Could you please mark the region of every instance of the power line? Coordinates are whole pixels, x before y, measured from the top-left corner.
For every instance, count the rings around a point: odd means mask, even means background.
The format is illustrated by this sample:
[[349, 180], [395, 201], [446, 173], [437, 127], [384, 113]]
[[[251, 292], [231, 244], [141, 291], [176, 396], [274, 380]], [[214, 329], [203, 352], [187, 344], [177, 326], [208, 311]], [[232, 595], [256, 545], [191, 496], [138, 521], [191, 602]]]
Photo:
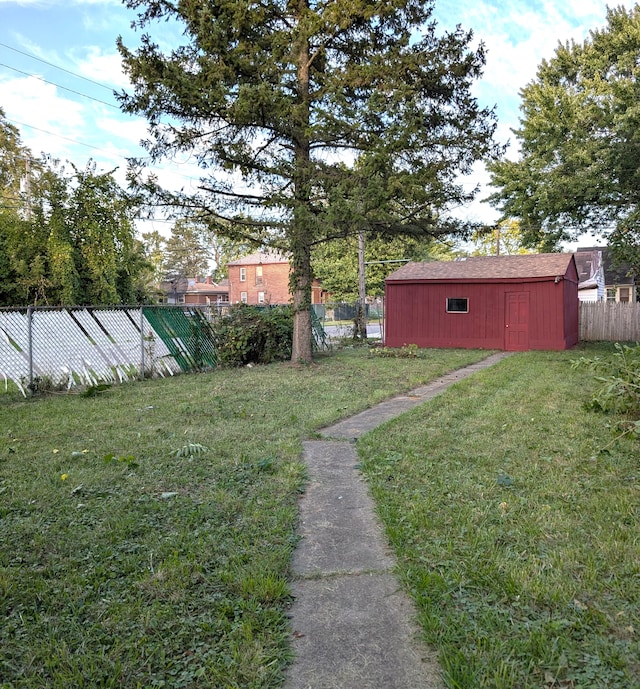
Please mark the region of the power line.
[[[5, 117], [6, 120], [23, 127], [27, 127], [48, 135], [68, 141], [74, 144], [93, 149], [110, 156], [115, 155], [95, 146], [81, 142], [47, 130], [25, 123], [16, 120], [11, 118]], [[116, 156], [126, 160], [125, 157], [115, 153]]]
[[0, 63], [0, 67], [4, 67], [26, 76], [40, 80], [44, 83], [49, 84], [66, 91], [94, 101], [115, 109], [119, 110], [118, 106], [96, 98], [53, 82], [49, 81], [44, 78], [2, 63]]
[[[129, 161], [127, 157], [117, 153], [107, 151], [96, 146], [85, 143], [38, 127], [30, 124], [21, 122], [12, 118], [5, 117], [6, 120], [22, 127], [27, 127], [48, 135], [65, 140], [77, 145], [96, 150], [106, 156], [119, 158], [126, 162]], [[170, 171], [174, 174], [188, 181], [192, 181], [199, 178], [193, 175], [187, 175], [174, 171]], [[148, 169], [163, 172], [167, 170], [167, 168], [144, 166]], [[176, 163], [178, 166], [180, 163]]]
[[110, 91], [112, 93], [115, 89], [106, 85], [96, 81], [54, 64], [27, 52], [18, 49], [1, 42], [0, 41], [0, 46], [4, 47], [15, 52], [35, 60], [76, 77]]

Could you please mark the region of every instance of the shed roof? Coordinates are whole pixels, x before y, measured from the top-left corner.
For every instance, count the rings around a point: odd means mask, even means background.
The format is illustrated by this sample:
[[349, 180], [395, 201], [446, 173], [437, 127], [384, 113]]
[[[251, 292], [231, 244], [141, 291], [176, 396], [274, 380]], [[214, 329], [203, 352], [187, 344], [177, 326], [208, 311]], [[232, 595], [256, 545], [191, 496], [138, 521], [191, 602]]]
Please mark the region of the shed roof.
[[437, 280], [489, 280], [556, 277], [565, 275], [573, 258], [573, 253], [551, 253], [549, 254], [536, 254], [484, 257], [472, 257], [462, 260], [439, 262], [408, 263], [388, 276], [386, 281]]
[[266, 251], [264, 252], [257, 252], [234, 261], [231, 261], [226, 265], [237, 266], [268, 264], [289, 263], [288, 257], [280, 253], [273, 251]]

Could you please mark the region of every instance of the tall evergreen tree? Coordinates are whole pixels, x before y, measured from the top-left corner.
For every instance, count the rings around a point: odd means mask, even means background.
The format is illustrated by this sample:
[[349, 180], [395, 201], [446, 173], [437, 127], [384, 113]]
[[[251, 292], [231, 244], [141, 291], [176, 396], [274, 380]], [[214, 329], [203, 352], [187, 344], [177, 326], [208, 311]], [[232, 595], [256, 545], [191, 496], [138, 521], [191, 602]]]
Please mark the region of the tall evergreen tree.
[[438, 36], [432, 16], [434, 0], [179, 0], [125, 0], [128, 7], [139, 11], [138, 28], [147, 28], [163, 22], [177, 22], [186, 42], [165, 53], [148, 30], [135, 50], [117, 42], [134, 90], [120, 96], [123, 110], [148, 118], [152, 139], [147, 145], [153, 161], [176, 152], [190, 152], [204, 171], [197, 193], [168, 193], [147, 182], [156, 202], [167, 203], [222, 227], [232, 238], [287, 251], [291, 257], [294, 322], [293, 361], [311, 359], [310, 299], [312, 278], [311, 251], [317, 243], [363, 230], [386, 236], [405, 234], [433, 237], [464, 229], [448, 213], [472, 197], [460, 184], [458, 174], [468, 172], [474, 161], [497, 153], [492, 140], [496, 120], [493, 111], [480, 108], [469, 89], [484, 67], [484, 48], [471, 49], [472, 34], [459, 29]]
[[179, 220], [174, 224], [170, 237], [166, 240], [164, 248], [163, 267], [164, 277], [168, 279], [176, 279], [181, 277], [190, 278], [208, 275], [209, 254], [205, 244], [202, 229], [192, 222], [184, 220]]

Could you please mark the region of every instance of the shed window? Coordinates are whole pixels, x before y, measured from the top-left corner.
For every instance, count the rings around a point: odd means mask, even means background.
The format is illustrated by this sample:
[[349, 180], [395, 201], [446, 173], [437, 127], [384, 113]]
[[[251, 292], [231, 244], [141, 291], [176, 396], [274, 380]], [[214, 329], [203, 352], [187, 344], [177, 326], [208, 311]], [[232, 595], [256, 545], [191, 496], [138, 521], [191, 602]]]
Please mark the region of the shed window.
[[450, 313], [468, 313], [468, 298], [447, 298], [446, 307], [446, 311]]

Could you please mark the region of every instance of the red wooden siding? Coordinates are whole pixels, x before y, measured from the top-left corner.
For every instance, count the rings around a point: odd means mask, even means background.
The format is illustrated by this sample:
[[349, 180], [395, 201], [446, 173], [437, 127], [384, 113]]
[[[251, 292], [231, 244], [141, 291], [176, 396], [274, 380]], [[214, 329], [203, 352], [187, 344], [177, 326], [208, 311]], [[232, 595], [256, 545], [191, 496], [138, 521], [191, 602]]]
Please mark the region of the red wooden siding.
[[[563, 279], [552, 278], [477, 280], [406, 280], [388, 281], [386, 285], [386, 321], [385, 344], [393, 348], [415, 343], [420, 347], [449, 348], [453, 347], [520, 350], [529, 349], [554, 350], [567, 349], [578, 342], [578, 318], [577, 275], [575, 264], [572, 260]], [[468, 298], [468, 313], [446, 313], [446, 298]]]

